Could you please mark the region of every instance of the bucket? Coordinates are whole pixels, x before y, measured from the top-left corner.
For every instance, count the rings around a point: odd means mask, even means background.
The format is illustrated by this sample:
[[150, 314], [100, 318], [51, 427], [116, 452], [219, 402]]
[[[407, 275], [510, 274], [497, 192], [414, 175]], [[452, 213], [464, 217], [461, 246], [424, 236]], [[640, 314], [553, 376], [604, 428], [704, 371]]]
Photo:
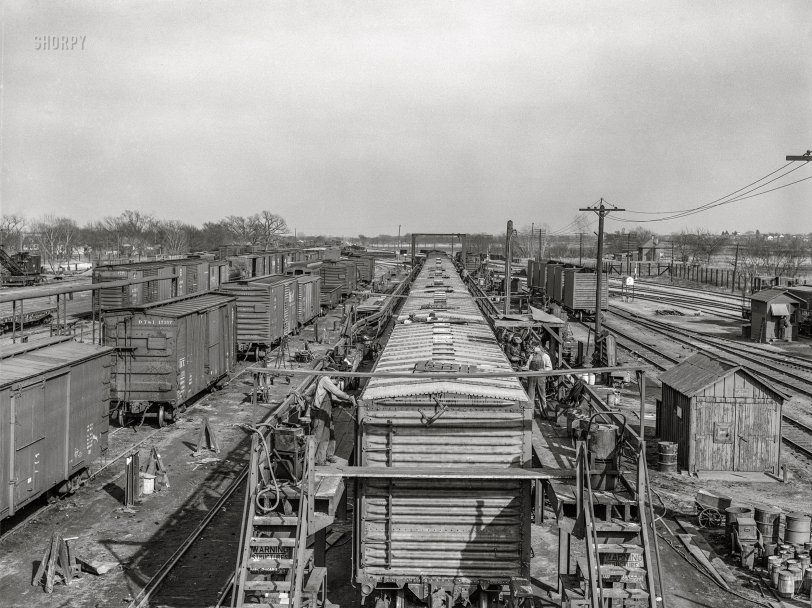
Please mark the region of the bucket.
[[776, 561], [780, 557], [775, 554], [776, 545], [768, 543], [764, 543], [764, 553], [763, 558], [764, 564], [768, 569], [772, 557], [772, 561]]
[[739, 518], [753, 518], [753, 508], [741, 505], [733, 505], [725, 509], [726, 515], [726, 524], [729, 530], [737, 522]]
[[156, 476], [152, 474], [141, 472], [140, 474], [142, 481], [142, 495], [148, 495], [154, 493], [155, 487], [155, 480]]
[[812, 569], [807, 569], [804, 575], [801, 589], [803, 593], [808, 593], [812, 592]]
[[785, 543], [798, 544], [802, 546], [806, 543], [810, 542], [812, 518], [802, 513], [795, 512], [787, 514], [785, 528], [784, 539]]
[[760, 505], [755, 508], [755, 514], [754, 518], [756, 522], [758, 531], [762, 534], [763, 539], [765, 543], [777, 544], [779, 541], [779, 532], [781, 511], [776, 507]]
[[678, 444], [674, 442], [664, 442], [658, 442], [658, 467], [661, 472], [677, 472], [678, 468], [677, 460]]
[[794, 574], [789, 570], [782, 570], [778, 572], [778, 578], [777, 593], [780, 598], [791, 599], [794, 595]]

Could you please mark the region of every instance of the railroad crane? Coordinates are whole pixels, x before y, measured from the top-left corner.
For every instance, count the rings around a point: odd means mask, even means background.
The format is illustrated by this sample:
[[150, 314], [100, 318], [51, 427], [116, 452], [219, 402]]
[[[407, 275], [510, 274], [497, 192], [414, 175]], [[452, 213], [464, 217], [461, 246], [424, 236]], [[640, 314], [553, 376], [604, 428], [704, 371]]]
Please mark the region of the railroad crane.
[[0, 248], [0, 263], [5, 271], [2, 276], [2, 284], [12, 286], [25, 286], [37, 284], [41, 281], [42, 276], [40, 270], [40, 256], [24, 252], [9, 255], [4, 249]]

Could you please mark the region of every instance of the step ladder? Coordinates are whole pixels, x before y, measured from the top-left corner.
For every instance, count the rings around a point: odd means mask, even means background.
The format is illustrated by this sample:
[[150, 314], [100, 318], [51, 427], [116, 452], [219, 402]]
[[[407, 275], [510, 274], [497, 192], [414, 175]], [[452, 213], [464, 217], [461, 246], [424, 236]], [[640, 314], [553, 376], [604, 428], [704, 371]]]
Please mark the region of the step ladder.
[[305, 462], [301, 480], [279, 492], [282, 496], [273, 511], [267, 511], [260, 506], [259, 496], [273, 488], [279, 489], [268, 467], [269, 460], [265, 453], [267, 443], [255, 432], [252, 438], [251, 457], [241, 539], [236, 572], [232, 606], [256, 608], [314, 608], [328, 606], [325, 598], [327, 567], [315, 566], [313, 550], [308, 547], [308, 537], [324, 524], [314, 512], [314, 469], [315, 443], [311, 437], [307, 438]]
[[[648, 527], [654, 516], [648, 496], [648, 480], [644, 449], [638, 450], [637, 483], [634, 493], [635, 509], [624, 508], [628, 500], [619, 499], [615, 504], [605, 505], [601, 519], [595, 518], [595, 503], [597, 492], [592, 491], [585, 442], [579, 442], [577, 461], [577, 495], [579, 499], [577, 519], [569, 525], [562, 526], [562, 533], [583, 541], [584, 555], [576, 558], [575, 573], [570, 572], [570, 557], [559, 555], [561, 608], [587, 607], [592, 608], [622, 607], [664, 608], [664, 603], [657, 597], [654, 576], [659, 560], [655, 533]], [[566, 539], [566, 547], [572, 541]], [[626, 481], [622, 485], [630, 487]]]

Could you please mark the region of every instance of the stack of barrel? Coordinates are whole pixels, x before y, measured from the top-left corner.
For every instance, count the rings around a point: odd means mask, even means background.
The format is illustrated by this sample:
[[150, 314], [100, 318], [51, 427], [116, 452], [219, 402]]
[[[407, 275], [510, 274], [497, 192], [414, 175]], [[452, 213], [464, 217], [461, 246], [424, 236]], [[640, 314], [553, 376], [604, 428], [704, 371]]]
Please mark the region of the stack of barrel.
[[784, 516], [783, 537], [781, 533], [781, 511], [775, 507], [759, 506], [755, 508], [755, 520], [764, 544], [764, 551], [765, 566], [768, 570], [771, 582], [780, 598], [787, 599], [799, 594], [809, 595], [812, 590], [812, 568], [810, 564], [812, 548], [812, 517], [802, 513], [789, 513]]

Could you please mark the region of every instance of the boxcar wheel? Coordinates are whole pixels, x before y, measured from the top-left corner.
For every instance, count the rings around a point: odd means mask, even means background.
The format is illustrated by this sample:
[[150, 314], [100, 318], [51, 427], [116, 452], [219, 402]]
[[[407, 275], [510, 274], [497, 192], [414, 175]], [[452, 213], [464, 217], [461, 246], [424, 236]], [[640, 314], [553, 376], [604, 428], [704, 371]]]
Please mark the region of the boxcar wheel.
[[158, 427], [161, 428], [166, 427], [167, 423], [165, 407], [166, 406], [160, 405], [158, 409], [158, 413], [157, 417], [158, 423]]

